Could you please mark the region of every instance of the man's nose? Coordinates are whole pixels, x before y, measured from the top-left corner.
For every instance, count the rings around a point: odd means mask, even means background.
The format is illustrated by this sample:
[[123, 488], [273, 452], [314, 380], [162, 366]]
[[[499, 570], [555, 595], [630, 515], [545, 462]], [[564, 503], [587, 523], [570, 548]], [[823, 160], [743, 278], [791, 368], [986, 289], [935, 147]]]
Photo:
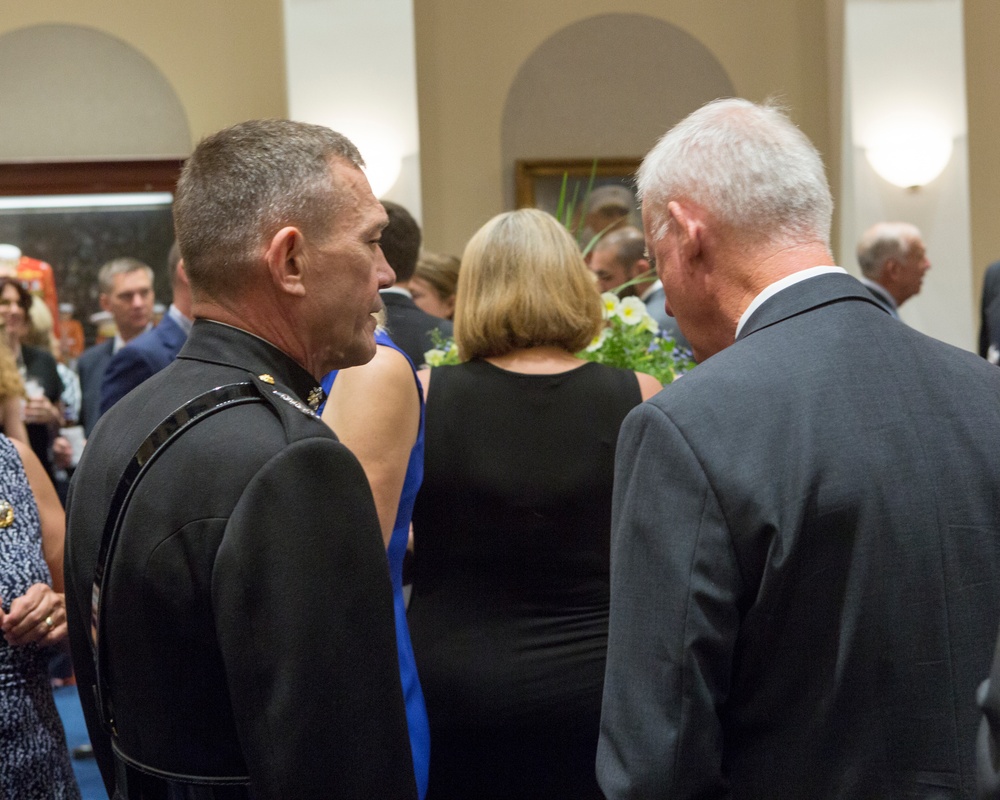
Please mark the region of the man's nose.
[[378, 257], [379, 261], [377, 265], [377, 272], [379, 279], [379, 289], [387, 288], [393, 285], [396, 281], [396, 277], [395, 273], [385, 258], [380, 246], [378, 249]]

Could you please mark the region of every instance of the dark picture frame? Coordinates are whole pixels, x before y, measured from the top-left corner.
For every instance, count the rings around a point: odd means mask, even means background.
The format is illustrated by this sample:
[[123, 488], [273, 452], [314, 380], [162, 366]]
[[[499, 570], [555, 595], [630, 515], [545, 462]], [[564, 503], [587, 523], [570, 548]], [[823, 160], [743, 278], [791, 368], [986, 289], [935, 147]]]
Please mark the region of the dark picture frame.
[[594, 188], [604, 185], [616, 184], [625, 186], [634, 192], [635, 187], [634, 178], [642, 159], [638, 157], [619, 157], [613, 158], [597, 157], [576, 159], [544, 159], [516, 160], [515, 165], [515, 202], [517, 208], [540, 208], [551, 213], [555, 212], [563, 177], [567, 176], [567, 199], [572, 198], [575, 190], [578, 196], [578, 203], [582, 200], [596, 161]]
[[[140, 202], [134, 205], [88, 208], [40, 208], [0, 210], [0, 241], [17, 245], [25, 255], [51, 264], [60, 302], [74, 305], [74, 316], [82, 323], [87, 344], [92, 344], [96, 331], [90, 320], [91, 315], [100, 310], [96, 276], [100, 267], [110, 259], [122, 256], [135, 257], [154, 268], [156, 301], [167, 305], [171, 298], [171, 283], [165, 267], [167, 254], [173, 241], [171, 205], [145, 205]], [[152, 192], [173, 194], [184, 160], [177, 158], [116, 161], [16, 162], [0, 163], [0, 197], [35, 197], [39, 196], [140, 194]]]

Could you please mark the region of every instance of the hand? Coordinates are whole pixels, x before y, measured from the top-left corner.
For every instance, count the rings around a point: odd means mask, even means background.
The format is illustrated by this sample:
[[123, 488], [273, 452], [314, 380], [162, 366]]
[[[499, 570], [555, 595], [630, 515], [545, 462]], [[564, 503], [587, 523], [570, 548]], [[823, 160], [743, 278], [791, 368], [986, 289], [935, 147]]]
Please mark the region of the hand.
[[45, 583], [36, 583], [29, 587], [25, 594], [13, 600], [9, 612], [5, 614], [0, 609], [0, 630], [8, 644], [12, 646], [20, 646], [33, 642], [41, 646], [50, 646], [62, 641], [68, 634], [64, 595], [57, 593]]
[[27, 423], [39, 423], [47, 425], [57, 425], [61, 424], [62, 416], [58, 408], [53, 404], [45, 396], [33, 398], [26, 400], [24, 408], [24, 421]]
[[72, 444], [68, 438], [60, 435], [53, 440], [52, 450], [53, 456], [53, 466], [57, 469], [68, 469], [72, 465], [73, 453], [73, 449]]

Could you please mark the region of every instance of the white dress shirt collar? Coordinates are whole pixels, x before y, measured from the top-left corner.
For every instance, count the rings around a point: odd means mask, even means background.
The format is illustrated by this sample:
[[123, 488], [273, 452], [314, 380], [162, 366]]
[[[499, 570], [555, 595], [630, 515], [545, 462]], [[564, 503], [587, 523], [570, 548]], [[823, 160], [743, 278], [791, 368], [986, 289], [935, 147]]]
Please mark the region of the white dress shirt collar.
[[745, 324], [756, 310], [767, 300], [779, 292], [802, 281], [822, 274], [837, 273], [847, 274], [845, 269], [835, 266], [820, 266], [797, 271], [771, 284], [758, 294], [743, 313], [740, 318], [736, 331], [735, 337], [737, 340]]

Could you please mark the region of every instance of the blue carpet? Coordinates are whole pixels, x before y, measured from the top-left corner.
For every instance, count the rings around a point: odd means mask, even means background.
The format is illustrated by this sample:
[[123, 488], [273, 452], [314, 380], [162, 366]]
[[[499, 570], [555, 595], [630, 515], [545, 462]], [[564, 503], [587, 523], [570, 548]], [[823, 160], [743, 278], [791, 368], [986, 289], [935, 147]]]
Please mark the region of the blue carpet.
[[[74, 685], [54, 689], [55, 702], [64, 727], [68, 746], [70, 750], [89, 741], [84, 719], [78, 696], [77, 689]], [[72, 764], [77, 781], [80, 788], [83, 800], [109, 800], [95, 760], [91, 759], [72, 759]]]

